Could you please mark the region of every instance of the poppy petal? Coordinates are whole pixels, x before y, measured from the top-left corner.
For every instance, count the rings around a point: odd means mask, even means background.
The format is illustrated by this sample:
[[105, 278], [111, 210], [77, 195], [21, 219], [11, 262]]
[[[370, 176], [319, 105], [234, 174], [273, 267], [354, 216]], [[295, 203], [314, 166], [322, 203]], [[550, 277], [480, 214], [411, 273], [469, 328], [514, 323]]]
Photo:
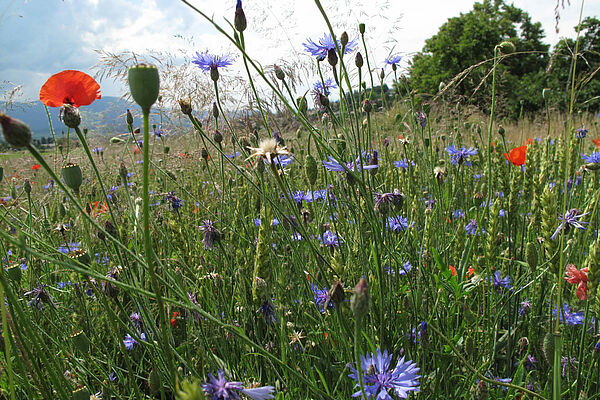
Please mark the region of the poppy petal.
[[505, 158], [510, 161], [513, 165], [518, 166], [524, 165], [526, 160], [527, 145], [522, 146], [511, 149], [508, 154], [504, 153]]
[[600, 148], [600, 138], [596, 138], [598, 139], [593, 139], [592, 141], [598, 148], [599, 150]]
[[51, 76], [42, 87], [40, 91], [40, 101], [50, 107], [60, 107], [64, 104], [71, 104], [75, 107], [83, 106], [91, 104], [95, 100], [101, 98], [100, 85], [90, 76], [80, 71], [72, 70], [66, 70]]

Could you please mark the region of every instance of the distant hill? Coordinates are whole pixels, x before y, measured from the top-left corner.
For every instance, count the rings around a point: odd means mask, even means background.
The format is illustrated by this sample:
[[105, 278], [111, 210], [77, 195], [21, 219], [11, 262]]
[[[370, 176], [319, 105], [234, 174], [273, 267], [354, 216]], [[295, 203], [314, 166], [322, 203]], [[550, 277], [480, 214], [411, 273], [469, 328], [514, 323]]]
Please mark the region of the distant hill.
[[[82, 116], [82, 128], [88, 128], [90, 134], [95, 134], [111, 136], [117, 133], [121, 133], [126, 131], [126, 125], [124, 115], [127, 109], [133, 109], [132, 104], [117, 97], [104, 96], [100, 99], [95, 101], [90, 105], [80, 108]], [[12, 103], [7, 110], [5, 102], [0, 102], [0, 111], [5, 112], [12, 117], [19, 119], [27, 123], [31, 128], [34, 138], [51, 137], [47, 114], [44, 106], [40, 101], [29, 103]], [[60, 137], [62, 131], [67, 129], [59, 119], [59, 108], [48, 108], [55, 134]]]

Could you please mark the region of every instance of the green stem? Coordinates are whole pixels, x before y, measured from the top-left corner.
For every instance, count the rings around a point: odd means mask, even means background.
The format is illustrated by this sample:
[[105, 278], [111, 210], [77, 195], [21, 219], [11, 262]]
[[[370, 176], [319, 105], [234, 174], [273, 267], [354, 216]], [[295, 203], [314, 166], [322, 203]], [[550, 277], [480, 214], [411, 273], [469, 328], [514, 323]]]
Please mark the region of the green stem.
[[[1, 300], [1, 305], [3, 334], [4, 343], [5, 349], [4, 354], [6, 361], [6, 368], [8, 373], [8, 377], [10, 396], [11, 400], [15, 400], [16, 396], [14, 384], [14, 374], [12, 369], [11, 352], [11, 343], [9, 334], [8, 329], [8, 325], [6, 315], [7, 311], [5, 302]], [[0, 284], [0, 299], [4, 299], [4, 290], [2, 284]], [[5, 273], [2, 270], [0, 273]]]

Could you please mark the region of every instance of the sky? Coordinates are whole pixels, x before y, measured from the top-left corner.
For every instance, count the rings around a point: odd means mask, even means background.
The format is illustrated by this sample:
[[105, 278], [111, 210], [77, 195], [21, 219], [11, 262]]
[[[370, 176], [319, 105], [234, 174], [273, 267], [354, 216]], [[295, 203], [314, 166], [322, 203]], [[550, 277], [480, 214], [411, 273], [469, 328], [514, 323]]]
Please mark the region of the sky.
[[[130, 51], [140, 54], [161, 52], [173, 55], [174, 63], [188, 63], [196, 51], [220, 54], [235, 50], [210, 23], [180, 0], [0, 0], [0, 101], [13, 86], [21, 85], [18, 99], [27, 100], [37, 99], [40, 87], [53, 74], [66, 69], [77, 69], [93, 75], [98, 71], [92, 68], [99, 60], [97, 50], [114, 53]], [[358, 22], [366, 22], [369, 53], [374, 66], [383, 66], [383, 60], [390, 55], [402, 55], [404, 68], [411, 55], [422, 49], [426, 39], [434, 35], [447, 19], [472, 10], [474, 0], [320, 0], [337, 33], [347, 30], [351, 37], [358, 36]], [[302, 44], [308, 37], [317, 40], [328, 30], [325, 22], [313, 0], [243, 0], [249, 27], [245, 33], [248, 54], [263, 65], [282, 64], [298, 61], [312, 61], [303, 50]], [[560, 8], [559, 33], [555, 31], [555, 0], [515, 0], [511, 3], [529, 13], [533, 21], [541, 21], [546, 35], [545, 42], [554, 46], [562, 37], [575, 37], [574, 28], [579, 18], [581, 2], [564, 0], [564, 8]], [[192, 5], [206, 14], [230, 33], [228, 22], [233, 20], [235, 1], [188, 0]], [[100, 82], [104, 96], [121, 96], [125, 90], [123, 84], [105, 78]], [[600, 1], [587, 1], [583, 10], [583, 16], [600, 16]], [[242, 63], [237, 64], [240, 72]]]

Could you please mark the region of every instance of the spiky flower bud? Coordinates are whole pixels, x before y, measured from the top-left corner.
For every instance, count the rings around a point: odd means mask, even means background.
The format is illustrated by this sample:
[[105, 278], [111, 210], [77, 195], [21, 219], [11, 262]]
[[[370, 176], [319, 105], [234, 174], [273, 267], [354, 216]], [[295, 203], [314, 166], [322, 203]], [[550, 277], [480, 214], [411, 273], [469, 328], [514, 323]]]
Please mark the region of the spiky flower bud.
[[29, 179], [25, 179], [24, 184], [24, 190], [26, 194], [30, 194], [32, 188], [31, 183]]
[[133, 99], [142, 109], [144, 113], [148, 113], [152, 105], [156, 102], [159, 93], [160, 81], [158, 69], [154, 65], [139, 64], [128, 69], [128, 80], [131, 93]]
[[274, 71], [276, 78], [282, 81], [285, 79], [285, 75], [284, 71], [279, 67], [280, 66], [274, 65]]
[[504, 129], [503, 125], [499, 125], [499, 127], [498, 132], [501, 137], [504, 137], [505, 133], [505, 129]]
[[317, 180], [318, 176], [318, 167], [315, 159], [311, 154], [307, 154], [304, 165], [306, 177], [310, 184], [314, 186]]
[[201, 150], [201, 157], [206, 161], [208, 160], [209, 156], [209, 154], [207, 150], [203, 147]]
[[361, 319], [367, 315], [369, 310], [369, 294], [367, 281], [365, 277], [361, 277], [361, 278], [356, 286], [350, 303], [351, 309], [354, 314], [356, 319]]
[[64, 104], [60, 110], [60, 115], [63, 122], [67, 127], [72, 128], [76, 128], [80, 125], [81, 121], [81, 117], [79, 109], [70, 104]]
[[373, 106], [372, 102], [368, 99], [364, 99], [362, 104], [362, 108], [363, 112], [368, 113], [372, 112]]
[[364, 61], [362, 56], [360, 52], [357, 52], [355, 58], [355, 64], [357, 68], [360, 68], [364, 65]]
[[178, 102], [180, 106], [181, 110], [184, 115], [188, 115], [188, 116], [192, 114], [192, 109], [191, 100], [189, 99], [185, 100], [183, 99], [179, 99]]
[[321, 93], [319, 93], [319, 102], [321, 105], [321, 106], [325, 107], [325, 108], [329, 106], [329, 100], [327, 96]]
[[328, 50], [327, 57], [329, 64], [333, 67], [335, 67], [336, 66], [338, 62], [338, 57], [335, 48], [332, 48]]
[[385, 72], [383, 68], [381, 68], [380, 74], [380, 78], [382, 81], [385, 77]]
[[215, 119], [218, 119], [219, 115], [219, 110], [217, 105], [216, 102], [213, 102], [212, 109], [212, 114]]
[[223, 138], [222, 134], [217, 130], [216, 130], [213, 136], [213, 140], [218, 144], [220, 144], [222, 142]]
[[10, 117], [0, 112], [0, 124], [2, 125], [3, 135], [6, 142], [10, 145], [17, 148], [30, 146], [32, 136], [31, 131], [28, 125], [21, 121]]
[[134, 121], [133, 115], [129, 109], [127, 109], [126, 116], [126, 122], [128, 126], [132, 126]]
[[349, 37], [346, 31], [344, 31], [340, 36], [340, 41], [341, 45], [345, 47], [348, 43], [349, 41]]
[[121, 162], [119, 170], [119, 175], [123, 183], [126, 183], [127, 179], [128, 172], [126, 166], [124, 162]]
[[234, 21], [234, 26], [237, 31], [242, 32], [246, 29], [247, 25], [247, 21], [242, 6], [242, 2], [241, 0], [237, 0], [236, 8], [235, 12]]
[[83, 181], [82, 171], [78, 164], [71, 163], [67, 163], [62, 169], [62, 176], [64, 181], [67, 186], [76, 192], [78, 192], [81, 185]]

